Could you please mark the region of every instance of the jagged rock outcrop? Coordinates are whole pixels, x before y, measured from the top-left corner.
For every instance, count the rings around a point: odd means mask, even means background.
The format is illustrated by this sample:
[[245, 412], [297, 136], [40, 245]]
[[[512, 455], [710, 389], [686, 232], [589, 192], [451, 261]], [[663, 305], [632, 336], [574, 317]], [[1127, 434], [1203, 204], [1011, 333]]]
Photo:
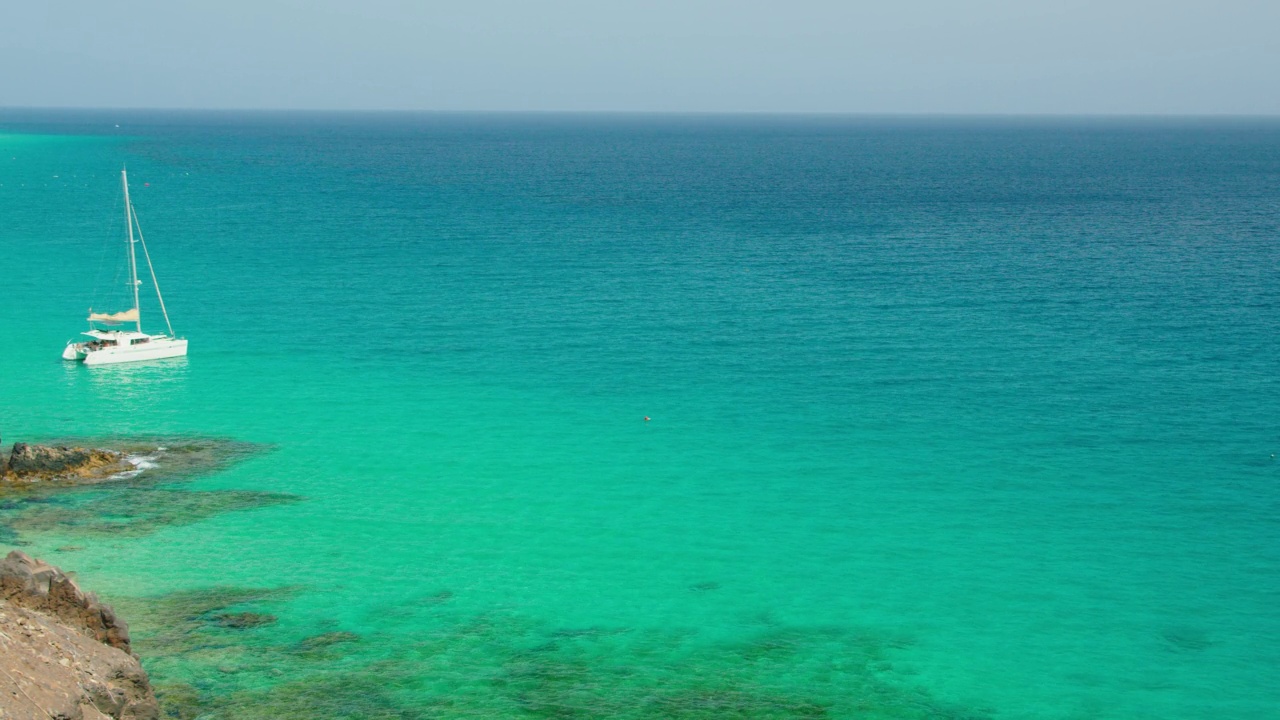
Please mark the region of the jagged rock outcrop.
[[2, 718], [86, 720], [157, 720], [161, 715], [147, 675], [131, 651], [127, 625], [92, 594], [83, 592], [69, 576], [54, 567], [14, 550], [0, 564], [0, 709]]
[[36, 445], [25, 443], [15, 443], [7, 462], [0, 473], [0, 485], [23, 486], [38, 483], [70, 483], [93, 482], [105, 479], [118, 473], [134, 469], [123, 453], [110, 450], [92, 448]]
[[19, 551], [13, 551], [4, 560], [0, 560], [0, 597], [11, 604], [53, 616], [84, 631], [100, 642], [132, 655], [127, 624], [115, 616], [111, 608], [99, 602], [95, 594], [83, 592], [73, 580], [58, 568], [31, 557]]

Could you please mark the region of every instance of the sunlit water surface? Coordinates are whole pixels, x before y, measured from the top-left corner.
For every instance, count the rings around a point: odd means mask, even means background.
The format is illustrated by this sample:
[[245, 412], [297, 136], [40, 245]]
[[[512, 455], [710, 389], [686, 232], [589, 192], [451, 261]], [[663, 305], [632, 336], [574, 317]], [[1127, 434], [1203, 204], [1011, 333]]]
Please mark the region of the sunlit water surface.
[[[1205, 718], [1277, 716], [1280, 621], [1280, 123], [1256, 121], [946, 120], [521, 116], [222, 115], [0, 112], [0, 324], [0, 430], [6, 440], [151, 436], [220, 458], [140, 484], [3, 504], [0, 540], [64, 566], [123, 610], [171, 717], [460, 717]], [[90, 305], [105, 310], [123, 292], [119, 167], [124, 164], [175, 327], [192, 341], [188, 360], [87, 370], [57, 359]], [[147, 329], [161, 329], [154, 300], [143, 299]]]

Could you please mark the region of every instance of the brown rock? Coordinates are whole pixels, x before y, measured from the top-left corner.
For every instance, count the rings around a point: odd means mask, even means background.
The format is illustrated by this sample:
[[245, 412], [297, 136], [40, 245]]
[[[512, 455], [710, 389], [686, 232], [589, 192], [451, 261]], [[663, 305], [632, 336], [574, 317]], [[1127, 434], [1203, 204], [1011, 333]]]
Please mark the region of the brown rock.
[[77, 627], [98, 641], [131, 654], [127, 625], [116, 617], [112, 608], [100, 603], [92, 593], [84, 593], [75, 582], [58, 568], [30, 557], [18, 551], [13, 551], [4, 560], [0, 560], [0, 598], [14, 605], [45, 613]]
[[15, 550], [0, 563], [0, 670], [0, 718], [63, 718], [79, 720], [107, 717], [117, 720], [157, 720], [160, 711], [145, 672], [130, 650], [127, 626], [91, 593], [85, 593], [60, 570]]
[[132, 470], [133, 466], [122, 453], [109, 450], [79, 447], [49, 446], [15, 443], [3, 473], [0, 473], [0, 483], [19, 486], [42, 482], [55, 483], [78, 483], [99, 481], [121, 472]]

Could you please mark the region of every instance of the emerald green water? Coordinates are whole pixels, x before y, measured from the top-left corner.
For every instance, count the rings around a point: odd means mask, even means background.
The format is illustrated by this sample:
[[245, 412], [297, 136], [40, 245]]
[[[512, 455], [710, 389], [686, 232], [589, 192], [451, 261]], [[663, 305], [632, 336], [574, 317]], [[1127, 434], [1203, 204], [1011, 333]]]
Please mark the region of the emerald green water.
[[[159, 435], [167, 445], [210, 442], [234, 456], [215, 471], [3, 505], [0, 541], [60, 564], [121, 608], [172, 717], [815, 717], [1180, 718], [1277, 717], [1280, 634], [1280, 382], [1280, 125], [1266, 121], [936, 120], [563, 116], [227, 115], [2, 111], [0, 119], [0, 249], [6, 281], [0, 299], [0, 431], [5, 441]], [[110, 306], [123, 243], [117, 171], [123, 162], [175, 326], [192, 344], [188, 360], [88, 369], [57, 359], [90, 304]], [[214, 616], [249, 610], [275, 615], [277, 622], [238, 630]], [[159, 314], [144, 298], [143, 321], [155, 331]]]

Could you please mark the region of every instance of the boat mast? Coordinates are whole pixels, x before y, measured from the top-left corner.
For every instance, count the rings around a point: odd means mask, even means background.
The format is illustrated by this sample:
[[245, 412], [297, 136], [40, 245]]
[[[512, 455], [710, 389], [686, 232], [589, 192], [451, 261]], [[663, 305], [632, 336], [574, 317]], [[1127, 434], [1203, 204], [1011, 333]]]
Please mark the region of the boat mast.
[[128, 230], [128, 242], [130, 273], [130, 282], [133, 298], [133, 308], [137, 318], [136, 323], [137, 332], [141, 333], [139, 294], [138, 288], [141, 283], [138, 279], [135, 249], [133, 214], [129, 193], [126, 170], [122, 167], [122, 181], [126, 214], [126, 223]]
[[145, 241], [144, 235], [137, 217], [136, 212], [133, 212], [133, 220], [136, 227], [138, 240], [144, 252], [144, 257], [148, 266], [150, 275], [157, 295], [158, 302], [171, 338], [176, 337], [169, 318], [158, 283]]

